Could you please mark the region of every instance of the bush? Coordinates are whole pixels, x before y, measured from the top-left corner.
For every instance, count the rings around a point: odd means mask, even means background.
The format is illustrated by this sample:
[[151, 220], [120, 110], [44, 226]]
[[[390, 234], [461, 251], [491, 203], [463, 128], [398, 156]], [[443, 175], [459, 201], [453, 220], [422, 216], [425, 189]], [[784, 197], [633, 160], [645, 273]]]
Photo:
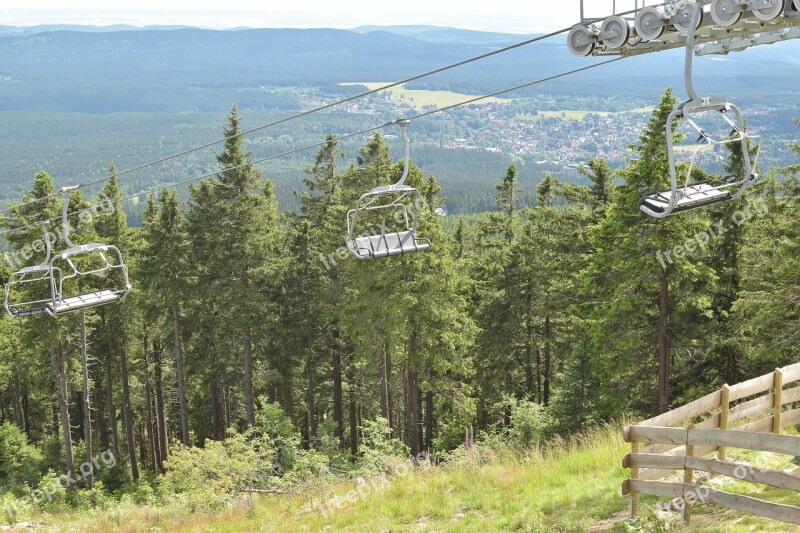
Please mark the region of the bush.
[[374, 421], [366, 421], [362, 427], [362, 432], [364, 437], [361, 449], [362, 456], [359, 462], [362, 469], [367, 473], [387, 472], [391, 458], [400, 457], [407, 458], [411, 450], [401, 441], [391, 437], [391, 429], [387, 419], [378, 416]]
[[63, 509], [67, 504], [67, 495], [66, 480], [61, 476], [49, 469], [37, 483], [37, 489], [31, 492], [33, 503], [39, 510], [47, 512], [53, 512]]
[[0, 495], [0, 524], [13, 524], [17, 522], [28, 521], [32, 515], [32, 507], [30, 498], [19, 498], [10, 492]]
[[277, 475], [291, 470], [297, 451], [300, 447], [300, 437], [290, 418], [278, 403], [271, 403], [262, 397], [259, 401], [259, 407], [257, 413], [257, 427], [251, 431], [253, 435], [259, 434], [268, 436], [275, 450], [273, 469]]
[[545, 436], [550, 424], [548, 418], [541, 405], [530, 401], [520, 401], [512, 408], [511, 427], [508, 432], [509, 438], [509, 444], [520, 449], [528, 449], [534, 446]]
[[41, 474], [42, 456], [38, 449], [28, 444], [26, 434], [16, 426], [10, 423], [0, 424], [0, 478], [10, 486], [23, 485], [34, 486]]
[[192, 509], [217, 509], [225, 505], [236, 495], [253, 486], [262, 486], [272, 479], [272, 466], [275, 455], [275, 449], [269, 437], [265, 436], [248, 439], [248, 434], [233, 434], [224, 441], [208, 441], [204, 448], [188, 448], [178, 444], [165, 464], [166, 472], [161, 480], [162, 493], [185, 494]]
[[91, 490], [86, 489], [78, 490], [68, 493], [66, 499], [71, 506], [78, 509], [85, 510], [98, 507], [103, 508], [109, 503], [110, 499], [101, 481], [95, 481]]

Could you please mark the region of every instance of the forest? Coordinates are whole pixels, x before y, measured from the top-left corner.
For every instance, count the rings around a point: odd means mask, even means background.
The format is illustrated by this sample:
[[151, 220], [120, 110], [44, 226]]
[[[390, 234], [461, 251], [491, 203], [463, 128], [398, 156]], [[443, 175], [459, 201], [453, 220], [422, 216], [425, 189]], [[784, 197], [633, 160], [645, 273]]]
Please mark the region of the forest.
[[[799, 165], [763, 170], [762, 181], [742, 198], [659, 221], [637, 210], [640, 195], [668, 187], [669, 175], [664, 126], [678, 99], [668, 89], [656, 105], [624, 168], [615, 170], [597, 158], [580, 170], [588, 185], [561, 182], [548, 173], [534, 190], [523, 190], [514, 164], [501, 175], [484, 177], [495, 182], [495, 210], [479, 216], [445, 217], [437, 177], [412, 163], [407, 183], [420, 191], [419, 233], [434, 243], [430, 251], [360, 262], [345, 249], [346, 215], [360, 195], [374, 186], [397, 182], [404, 168], [380, 133], [367, 141], [353, 161], [346, 160], [336, 137], [329, 134], [294, 193], [298, 209], [279, 206], [273, 182], [249, 164], [253, 155], [245, 149], [238, 109], [234, 106], [224, 126], [225, 145], [216, 156], [217, 176], [191, 186], [185, 204], [171, 187], [149, 195], [141, 207], [141, 226], [129, 226], [113, 165], [100, 195], [86, 198], [77, 190], [67, 197], [74, 243], [100, 242], [120, 248], [134, 289], [123, 302], [56, 317], [2, 318], [0, 326], [0, 503], [11, 518], [31, 507], [53, 505], [53, 500], [26, 496], [66, 472], [60, 498], [65, 505], [90, 507], [110, 498], [131, 498], [137, 502], [184, 500], [188, 509], [210, 509], [235, 499], [244, 489], [279, 490], [327, 475], [346, 475], [391, 455], [439, 454], [443, 461], [474, 441], [527, 445], [622, 419], [645, 417], [668, 410], [720, 387], [796, 361], [800, 334], [800, 272]], [[1, 223], [9, 242], [2, 276], [42, 261], [40, 220], [58, 220], [62, 206], [53, 179], [43, 170]], [[725, 174], [742, 175], [742, 152], [729, 143]], [[100, 288], [114, 277], [90, 276], [81, 283]], [[694, 169], [693, 179], [714, 178]], [[786, 147], [800, 158], [800, 144]]]

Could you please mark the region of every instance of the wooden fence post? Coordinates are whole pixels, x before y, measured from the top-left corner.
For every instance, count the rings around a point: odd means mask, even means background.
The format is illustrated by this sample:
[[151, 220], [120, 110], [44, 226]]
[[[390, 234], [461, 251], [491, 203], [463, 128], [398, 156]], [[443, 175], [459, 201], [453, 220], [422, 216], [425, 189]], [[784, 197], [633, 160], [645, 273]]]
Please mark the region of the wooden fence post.
[[781, 434], [782, 418], [782, 402], [783, 374], [782, 369], [776, 369], [774, 373], [774, 392], [773, 415], [773, 433], [777, 434]]
[[[638, 515], [639, 503], [639, 494], [632, 490], [631, 490], [630, 494], [631, 498], [631, 504], [630, 513], [631, 517], [635, 517]], [[640, 442], [631, 442], [631, 455], [638, 454], [640, 451]], [[633, 479], [639, 479], [639, 468], [631, 467], [630, 478]]]
[[[730, 393], [730, 388], [728, 384], [724, 384], [721, 390], [720, 415], [720, 429], [725, 430], [729, 428]], [[726, 448], [721, 446], [717, 450], [717, 459], [720, 461], [726, 461]]]
[[[693, 481], [693, 477], [694, 469], [684, 467], [684, 492], [682, 516], [685, 525], [690, 526], [692, 505], [685, 497], [686, 491], [686, 485], [692, 485]], [[695, 452], [695, 446], [687, 443], [685, 453], [685, 457], [692, 457]], [[689, 431], [695, 429], [695, 425], [691, 423], [688, 427]], [[688, 431], [687, 433], [687, 440], [688, 438]]]

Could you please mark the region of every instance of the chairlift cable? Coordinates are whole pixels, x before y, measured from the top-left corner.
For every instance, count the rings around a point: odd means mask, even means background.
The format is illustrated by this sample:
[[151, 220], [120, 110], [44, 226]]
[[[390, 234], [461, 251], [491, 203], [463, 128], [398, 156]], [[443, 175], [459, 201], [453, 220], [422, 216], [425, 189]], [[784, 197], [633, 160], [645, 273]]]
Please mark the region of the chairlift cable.
[[[501, 54], [569, 32], [573, 27], [572, 26], [532, 38], [432, 70], [342, 99], [265, 124], [243, 131], [237, 134], [196, 146], [171, 155], [114, 173], [116, 178], [147, 168], [235, 139], [260, 131], [290, 122], [344, 104], [402, 85], [422, 79]], [[0, 210], [1, 215], [29, 205], [60, 197], [60, 193], [31, 200], [18, 205]], [[80, 189], [108, 181], [112, 176], [104, 177], [74, 186]], [[637, 10], [631, 10], [618, 14], [623, 15], [633, 14]], [[598, 22], [603, 20], [599, 18], [584, 22]], [[664, 2], [655, 7], [665, 6], [668, 2]]]
[[472, 104], [483, 100], [519, 90], [564, 77], [575, 74], [624, 59], [623, 57], [618, 57], [613, 59], [608, 60], [572, 70], [544, 78], [525, 83], [511, 88], [505, 89], [489, 94], [477, 97], [461, 102], [419, 114], [408, 118], [408, 120], [414, 120], [450, 110], [459, 107]]
[[[177, 182], [160, 185], [151, 189], [129, 195], [121, 198], [122, 202], [145, 195], [176, 187], [204, 179], [211, 178], [221, 173], [239, 169], [295, 154], [301, 152], [324, 146], [328, 141], [323, 141], [317, 143], [290, 150], [262, 158], [234, 167], [219, 170]], [[419, 114], [404, 120], [413, 120], [467, 105], [499, 95], [557, 79], [563, 77], [609, 64], [624, 59], [624, 56], [547, 77], [482, 96], [476, 97], [438, 109]], [[398, 121], [391, 121], [384, 124], [357, 132], [335, 137], [339, 141], [354, 137], [381, 130], [389, 126], [395, 125]], [[41, 224], [61, 220], [60, 216], [48, 220], [38, 221], [0, 232], [0, 236], [19, 231]], [[70, 213], [68, 216], [76, 215], [91, 208], [84, 209]], [[53, 197], [62, 196], [60, 192]], [[45, 200], [45, 196], [37, 201]], [[77, 189], [79, 185], [72, 188]]]

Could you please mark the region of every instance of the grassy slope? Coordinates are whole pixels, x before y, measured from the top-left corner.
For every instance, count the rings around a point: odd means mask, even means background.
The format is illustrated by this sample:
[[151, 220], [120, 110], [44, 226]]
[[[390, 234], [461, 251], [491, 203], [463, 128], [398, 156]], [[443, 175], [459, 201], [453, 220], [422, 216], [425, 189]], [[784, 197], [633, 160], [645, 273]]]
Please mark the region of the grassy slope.
[[[252, 504], [246, 501], [224, 512], [213, 514], [190, 514], [163, 508], [119, 506], [93, 512], [73, 512], [37, 521], [64, 531], [209, 531], [220, 532], [265, 531], [270, 532], [337, 531], [369, 532], [380, 531], [545, 531], [549, 532], [594, 531], [638, 532], [661, 531], [678, 524], [678, 512], [660, 513], [657, 498], [642, 497], [642, 518], [627, 520], [628, 499], [619, 495], [621, 482], [629, 472], [619, 466], [627, 448], [621, 441], [619, 428], [598, 432], [568, 444], [555, 445], [522, 458], [507, 454], [488, 453], [439, 468], [423, 468], [390, 478], [383, 485], [376, 479], [367, 479], [368, 489], [358, 496], [356, 483], [341, 483], [330, 486], [325, 490], [287, 495], [255, 496]], [[730, 511], [714, 505], [697, 504], [693, 513], [692, 526], [684, 531], [737, 533], [749, 531], [796, 531], [796, 527]], [[800, 505], [799, 494], [728, 480], [718, 488], [786, 504]], [[792, 469], [792, 463], [784, 456], [729, 450], [729, 457], [763, 468]], [[337, 495], [340, 499], [339, 508], [332, 503], [323, 511], [318, 503], [332, 502]], [[349, 492], [353, 501], [346, 501]]]
[[[587, 444], [574, 443], [569, 448], [534, 454], [522, 460], [505, 456], [486, 457], [477, 462], [437, 469], [420, 470], [394, 479], [383, 489], [370, 492], [356, 502], [343, 505], [341, 509], [332, 508], [326, 515], [305, 496], [260, 498], [251, 511], [240, 511], [208, 521], [208, 517], [197, 517], [183, 522], [178, 530], [189, 531], [212, 527], [214, 531], [391, 531], [405, 530], [462, 531], [540, 530], [583, 531], [599, 520], [613, 515], [628, 505], [617, 493], [625, 472], [620, 465], [623, 447], [616, 431], [598, 434]], [[344, 498], [355, 485], [340, 485], [321, 500], [327, 501], [336, 494]]]

